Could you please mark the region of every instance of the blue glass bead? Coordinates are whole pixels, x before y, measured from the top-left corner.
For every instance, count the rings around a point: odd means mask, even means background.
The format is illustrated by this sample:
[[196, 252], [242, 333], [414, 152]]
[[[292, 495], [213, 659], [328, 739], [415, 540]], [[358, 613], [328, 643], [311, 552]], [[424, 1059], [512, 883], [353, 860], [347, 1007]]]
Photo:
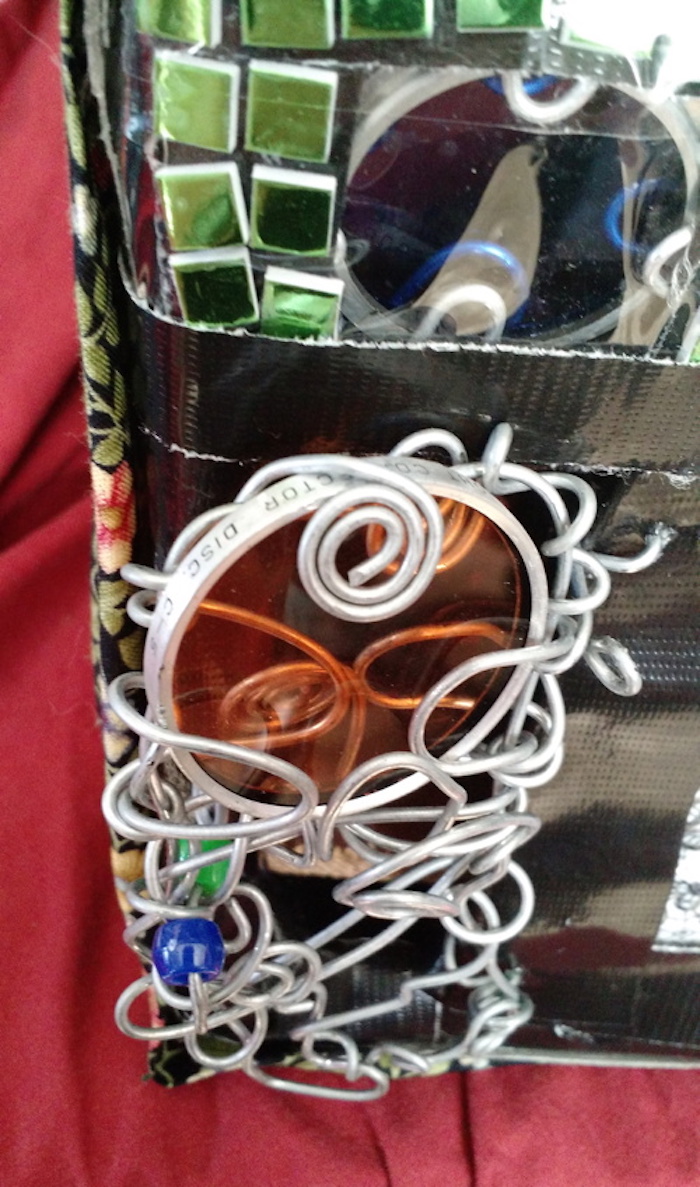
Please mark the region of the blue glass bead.
[[164, 982], [171, 985], [187, 985], [190, 974], [199, 974], [204, 982], [215, 978], [222, 970], [225, 958], [224, 942], [219, 927], [212, 921], [200, 918], [169, 920], [159, 927], [153, 939], [152, 956], [155, 967]]

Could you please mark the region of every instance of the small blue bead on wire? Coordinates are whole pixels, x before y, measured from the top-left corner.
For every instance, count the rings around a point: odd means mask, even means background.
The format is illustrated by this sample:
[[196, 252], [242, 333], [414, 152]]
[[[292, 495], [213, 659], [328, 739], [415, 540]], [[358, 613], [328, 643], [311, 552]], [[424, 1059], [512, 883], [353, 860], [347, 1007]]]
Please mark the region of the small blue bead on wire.
[[190, 975], [197, 974], [205, 981], [214, 980], [223, 969], [225, 958], [224, 941], [219, 927], [212, 921], [201, 918], [168, 920], [158, 928], [154, 936], [152, 948], [152, 959], [158, 974], [166, 984], [178, 986], [187, 985]]

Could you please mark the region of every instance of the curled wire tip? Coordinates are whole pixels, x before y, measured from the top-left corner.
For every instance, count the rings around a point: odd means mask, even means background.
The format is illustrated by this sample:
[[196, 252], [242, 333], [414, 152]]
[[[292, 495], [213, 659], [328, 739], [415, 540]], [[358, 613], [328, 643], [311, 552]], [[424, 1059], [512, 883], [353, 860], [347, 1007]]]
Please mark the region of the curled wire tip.
[[627, 650], [613, 638], [607, 636], [591, 640], [584, 654], [585, 661], [593, 673], [603, 685], [618, 696], [627, 697], [636, 696], [641, 690], [643, 682], [635, 663]]

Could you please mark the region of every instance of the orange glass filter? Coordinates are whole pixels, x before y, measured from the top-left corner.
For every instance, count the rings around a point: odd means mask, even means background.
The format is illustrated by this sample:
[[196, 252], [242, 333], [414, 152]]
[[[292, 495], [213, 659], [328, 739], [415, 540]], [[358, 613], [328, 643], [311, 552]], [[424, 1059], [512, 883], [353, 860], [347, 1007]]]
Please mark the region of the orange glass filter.
[[[303, 523], [296, 521], [255, 546], [229, 568], [200, 603], [178, 649], [174, 665], [173, 702], [178, 729], [278, 754], [308, 772], [325, 796], [358, 764], [386, 750], [407, 749], [407, 718], [430, 686], [462, 662], [489, 651], [522, 645], [527, 630], [528, 592], [520, 561], [502, 532], [478, 512], [472, 512], [467, 547], [458, 550], [448, 537], [433, 583], [419, 601], [388, 623], [340, 623], [312, 603], [299, 581], [295, 559]], [[510, 674], [503, 670], [477, 677], [445, 699], [432, 721], [430, 743], [439, 748], [471, 717], [492, 701]], [[281, 794], [276, 778], [216, 758], [200, 759], [205, 770], [229, 788]]]
[[[386, 752], [409, 751], [409, 722], [426, 693], [449, 673], [479, 656], [521, 647], [543, 628], [532, 621], [533, 577], [543, 585], [541, 560], [523, 529], [499, 500], [440, 465], [417, 459], [384, 459], [384, 472], [421, 489], [441, 537], [429, 572], [416, 593], [387, 604], [382, 594], [416, 572], [410, 533], [428, 531], [420, 510], [398, 535], [378, 485], [369, 488], [349, 475], [293, 475], [242, 501], [203, 536], [180, 562], [183, 607], [173, 630], [172, 598], [157, 610], [152, 634], [158, 658], [157, 672], [145, 665], [163, 723], [185, 734], [217, 740], [253, 751], [253, 761], [233, 761], [215, 754], [182, 755], [188, 773], [249, 799], [288, 804], [291, 790], [278, 775], [255, 765], [254, 754], [263, 753], [287, 760], [315, 781], [322, 803], [355, 767]], [[505, 690], [520, 678], [510, 667], [478, 671], [441, 698], [430, 718], [425, 741], [433, 754], [444, 754], [466, 729], [502, 717]], [[328, 546], [320, 542], [318, 564], [328, 567], [331, 548], [333, 579], [347, 592], [351, 607], [339, 610], [302, 571], [315, 521], [341, 500], [327, 527]]]

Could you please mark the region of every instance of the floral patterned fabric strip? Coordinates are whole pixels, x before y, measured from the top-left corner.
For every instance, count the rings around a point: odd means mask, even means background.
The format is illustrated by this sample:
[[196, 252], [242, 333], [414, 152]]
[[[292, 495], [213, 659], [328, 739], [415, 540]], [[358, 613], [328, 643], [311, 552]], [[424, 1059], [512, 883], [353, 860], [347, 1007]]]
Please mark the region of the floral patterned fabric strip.
[[126, 617], [126, 603], [130, 590], [120, 575], [120, 569], [131, 557], [136, 521], [134, 486], [130, 452], [126, 368], [122, 343], [123, 335], [113, 293], [113, 263], [106, 222], [113, 199], [107, 164], [97, 134], [97, 114], [92, 97], [84, 84], [85, 64], [78, 56], [76, 31], [81, 27], [83, 14], [81, 0], [63, 0], [61, 23], [66, 120], [70, 155], [78, 323], [80, 332], [94, 508], [93, 625], [93, 660], [108, 771], [118, 768], [131, 757], [135, 741], [107, 705], [106, 687], [118, 673], [139, 668], [143, 634]]

